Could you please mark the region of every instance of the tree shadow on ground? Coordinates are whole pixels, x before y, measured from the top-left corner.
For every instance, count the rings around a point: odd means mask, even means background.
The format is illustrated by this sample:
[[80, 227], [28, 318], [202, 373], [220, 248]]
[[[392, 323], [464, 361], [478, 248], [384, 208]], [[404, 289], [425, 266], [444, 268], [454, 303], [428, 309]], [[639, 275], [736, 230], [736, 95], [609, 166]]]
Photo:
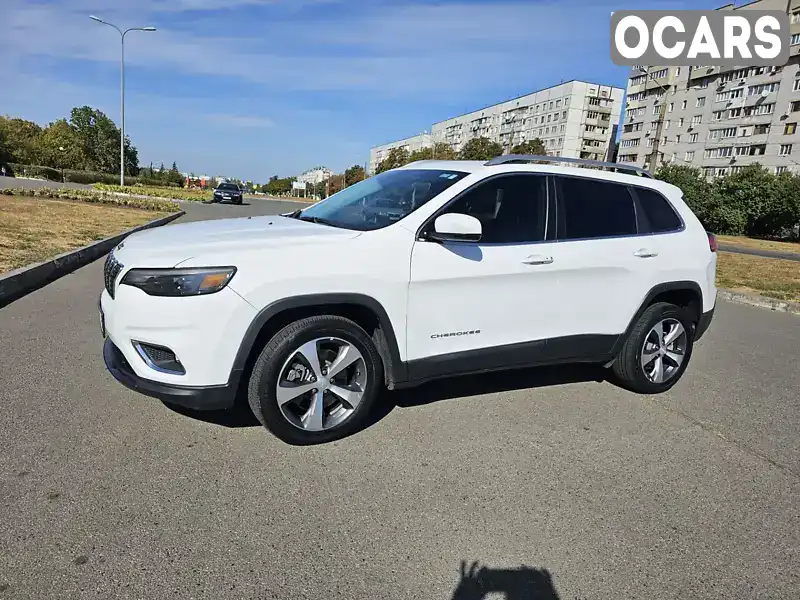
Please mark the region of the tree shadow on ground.
[[485, 567], [479, 567], [477, 561], [467, 568], [466, 562], [462, 561], [459, 581], [452, 595], [452, 600], [486, 600], [490, 594], [494, 597], [501, 597], [507, 600], [560, 600], [553, 583], [552, 577], [548, 570], [529, 567], [524, 565], [517, 568], [501, 569], [496, 569]]

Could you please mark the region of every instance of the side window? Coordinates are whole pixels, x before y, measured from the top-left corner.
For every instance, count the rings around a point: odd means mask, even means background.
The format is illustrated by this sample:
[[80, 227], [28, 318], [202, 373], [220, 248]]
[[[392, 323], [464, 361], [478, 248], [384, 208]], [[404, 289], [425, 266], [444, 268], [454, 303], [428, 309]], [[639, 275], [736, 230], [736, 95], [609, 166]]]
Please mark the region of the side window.
[[597, 238], [636, 234], [637, 230], [636, 216], [633, 199], [628, 189], [624, 185], [587, 178], [573, 177], [556, 177], [558, 195], [560, 200], [558, 208], [558, 238], [563, 240], [589, 238]]
[[652, 190], [636, 187], [634, 192], [638, 199], [639, 229], [640, 233], [661, 233], [674, 231], [680, 229], [681, 221], [675, 211], [666, 199], [660, 194]]
[[481, 243], [519, 243], [540, 241], [544, 239], [547, 215], [547, 197], [546, 176], [520, 174], [497, 177], [482, 184], [466, 193], [447, 208], [447, 212], [468, 214], [480, 220], [482, 225], [482, 234]]

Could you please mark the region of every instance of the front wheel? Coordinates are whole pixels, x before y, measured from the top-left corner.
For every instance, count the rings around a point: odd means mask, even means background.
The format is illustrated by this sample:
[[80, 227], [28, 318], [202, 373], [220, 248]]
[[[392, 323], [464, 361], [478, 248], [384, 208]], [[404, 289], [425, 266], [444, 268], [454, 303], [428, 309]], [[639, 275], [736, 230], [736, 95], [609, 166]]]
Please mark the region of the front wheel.
[[675, 385], [687, 368], [693, 348], [693, 322], [685, 309], [669, 303], [656, 303], [646, 309], [637, 321], [613, 364], [613, 370], [619, 383], [625, 388], [638, 393], [651, 394], [665, 392]]
[[350, 435], [363, 427], [382, 387], [383, 365], [375, 344], [366, 332], [353, 321], [337, 316], [315, 316], [296, 321], [279, 331], [264, 348], [256, 362], [249, 382], [248, 399], [254, 414], [265, 427], [285, 442], [297, 445], [324, 443]]

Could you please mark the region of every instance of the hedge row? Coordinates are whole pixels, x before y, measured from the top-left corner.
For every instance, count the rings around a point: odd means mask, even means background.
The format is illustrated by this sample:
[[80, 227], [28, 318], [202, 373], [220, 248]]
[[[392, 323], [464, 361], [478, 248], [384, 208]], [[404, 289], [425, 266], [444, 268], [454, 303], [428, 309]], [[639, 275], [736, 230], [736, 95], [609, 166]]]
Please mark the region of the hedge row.
[[139, 185], [129, 186], [112, 185], [101, 183], [97, 183], [92, 186], [99, 191], [144, 195], [159, 198], [193, 201], [210, 201], [212, 197], [212, 191], [190, 190]]
[[[11, 175], [41, 178], [51, 181], [62, 182], [62, 171], [51, 167], [32, 165], [25, 165], [14, 163], [6, 163], [7, 174]], [[67, 182], [83, 184], [103, 183], [110, 184], [119, 184], [119, 174], [113, 174], [91, 171], [84, 171], [65, 169], [63, 173], [63, 179]], [[167, 186], [179, 189], [179, 185], [175, 183], [167, 183], [157, 179], [138, 176], [125, 176], [125, 185], [132, 185], [137, 184], [157, 186]]]
[[776, 175], [759, 164], [751, 164], [734, 173], [708, 181], [700, 169], [682, 165], [664, 165], [657, 170], [656, 177], [677, 186], [683, 191], [685, 200], [707, 230], [715, 233], [786, 239], [798, 239], [800, 223], [800, 176], [788, 172]]
[[168, 200], [156, 198], [145, 198], [129, 197], [89, 190], [82, 190], [62, 188], [10, 188], [3, 189], [1, 193], [7, 195], [56, 199], [75, 200], [83, 202], [134, 208], [154, 211], [175, 212], [181, 209], [177, 203]]

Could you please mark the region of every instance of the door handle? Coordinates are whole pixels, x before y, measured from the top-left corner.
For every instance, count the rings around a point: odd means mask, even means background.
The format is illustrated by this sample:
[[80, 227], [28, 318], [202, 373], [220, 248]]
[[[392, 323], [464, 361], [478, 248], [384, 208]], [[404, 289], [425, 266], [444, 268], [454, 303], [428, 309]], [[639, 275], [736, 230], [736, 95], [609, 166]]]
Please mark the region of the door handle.
[[654, 257], [658, 256], [658, 252], [644, 248], [635, 251], [634, 256], [641, 258], [647, 258]]
[[553, 263], [553, 258], [549, 256], [536, 255], [532, 255], [523, 260], [523, 264], [532, 265], [538, 265], [549, 264]]

